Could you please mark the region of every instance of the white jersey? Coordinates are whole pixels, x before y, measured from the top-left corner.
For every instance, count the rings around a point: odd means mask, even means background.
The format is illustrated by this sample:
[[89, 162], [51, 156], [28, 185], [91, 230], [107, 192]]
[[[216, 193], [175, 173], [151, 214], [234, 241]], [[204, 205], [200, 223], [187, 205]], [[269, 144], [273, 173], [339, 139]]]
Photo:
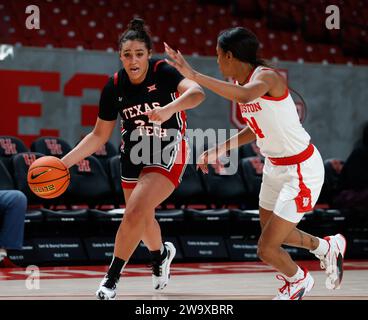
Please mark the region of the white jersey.
[[[257, 139], [256, 141], [262, 155], [266, 157], [272, 157], [276, 158], [293, 156], [298, 154], [306, 149], [310, 142], [310, 136], [301, 125], [295, 104], [287, 88], [283, 96], [276, 98], [268, 96], [263, 96], [247, 103], [238, 103], [242, 116], [246, 121], [248, 125], [256, 135]], [[248, 78], [249, 83], [261, 69], [269, 69], [262, 66], [255, 68]]]

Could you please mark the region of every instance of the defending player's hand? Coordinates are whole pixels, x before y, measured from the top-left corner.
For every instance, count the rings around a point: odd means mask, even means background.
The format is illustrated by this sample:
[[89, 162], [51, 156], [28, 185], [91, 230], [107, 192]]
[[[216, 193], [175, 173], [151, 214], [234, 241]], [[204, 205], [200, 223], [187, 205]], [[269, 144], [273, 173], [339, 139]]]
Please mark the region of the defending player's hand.
[[165, 47], [165, 51], [167, 54], [172, 60], [165, 59], [167, 63], [176, 68], [182, 75], [188, 79], [192, 80], [194, 79], [195, 71], [188, 63], [184, 58], [178, 49], [178, 51], [174, 50], [164, 42]]
[[203, 173], [208, 174], [208, 164], [210, 164], [212, 165], [217, 163], [218, 162], [218, 158], [220, 155], [218, 147], [214, 147], [203, 152], [199, 157], [197, 161], [197, 169], [199, 168], [201, 169]]
[[159, 109], [156, 109], [143, 113], [149, 118], [149, 121], [154, 122], [162, 123], [166, 121], [172, 117], [173, 113], [174, 112], [169, 109], [171, 108], [163, 107]]
[[200, 168], [203, 173], [208, 174], [208, 150], [206, 151], [204, 151], [199, 157], [197, 161], [197, 169]]
[[222, 166], [222, 162], [218, 159], [226, 153], [226, 145], [224, 144], [220, 144], [218, 145], [213, 147], [203, 152], [199, 157], [197, 161], [197, 169], [199, 168], [201, 169], [203, 173], [208, 174], [208, 164], [218, 166]]

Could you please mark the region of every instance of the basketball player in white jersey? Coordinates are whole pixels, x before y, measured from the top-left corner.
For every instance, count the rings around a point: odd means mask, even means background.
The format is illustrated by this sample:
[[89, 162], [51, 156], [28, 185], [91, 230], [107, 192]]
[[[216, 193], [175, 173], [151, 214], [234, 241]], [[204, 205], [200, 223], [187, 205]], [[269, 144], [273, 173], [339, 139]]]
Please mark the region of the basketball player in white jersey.
[[320, 259], [322, 268], [327, 271], [326, 288], [331, 289], [339, 289], [343, 273], [343, 259], [346, 247], [346, 239], [340, 234], [326, 237], [322, 239], [306, 233], [296, 228], [304, 213], [311, 211], [316, 203], [324, 181], [324, 168], [322, 159], [316, 147], [310, 143], [310, 137], [300, 123], [295, 105], [284, 79], [274, 70], [266, 66], [265, 62], [257, 57], [259, 43], [255, 35], [245, 28], [238, 27], [220, 32], [217, 45], [218, 65], [224, 77], [230, 77], [236, 80], [235, 84], [219, 80], [199, 73], [188, 64], [179, 51], [177, 52], [165, 44], [166, 52], [172, 60], [168, 62], [187, 78], [193, 80], [223, 97], [237, 102], [243, 116], [248, 126], [225, 142], [204, 152], [199, 159], [199, 166], [204, 173], [208, 173], [207, 163], [215, 163], [216, 159], [227, 152], [231, 146], [247, 144], [255, 140], [265, 158], [262, 184], [259, 199], [259, 209], [262, 232], [258, 244], [258, 256], [264, 262], [272, 266], [282, 274], [276, 278], [284, 281], [284, 285], [279, 289], [275, 299], [280, 300], [294, 300], [301, 299], [313, 288], [314, 280], [307, 269], [298, 266], [281, 246], [283, 244], [308, 249]]

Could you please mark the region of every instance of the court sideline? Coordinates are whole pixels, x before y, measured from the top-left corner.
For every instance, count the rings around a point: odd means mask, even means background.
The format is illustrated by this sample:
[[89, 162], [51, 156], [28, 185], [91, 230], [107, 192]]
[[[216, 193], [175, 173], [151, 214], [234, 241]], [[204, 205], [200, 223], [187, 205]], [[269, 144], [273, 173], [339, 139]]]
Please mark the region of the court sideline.
[[[117, 299], [123, 300], [271, 300], [276, 293], [276, 289], [284, 285], [275, 278], [276, 272], [271, 268], [259, 262], [227, 262], [225, 263], [189, 263], [172, 265], [172, 276], [168, 287], [161, 292], [154, 292], [151, 285], [151, 277], [149, 268], [144, 265], [132, 265], [126, 268], [119, 284]], [[95, 300], [94, 293], [98, 286], [100, 280], [107, 270], [107, 266], [78, 266], [74, 267], [39, 267], [39, 277], [31, 277], [31, 273], [25, 269], [0, 269], [0, 300]], [[308, 300], [368, 300], [368, 260], [346, 261], [342, 288], [338, 290], [327, 290], [324, 285], [325, 276], [317, 261], [304, 261], [300, 263], [308, 268], [315, 280], [315, 286], [309, 295], [303, 299]]]

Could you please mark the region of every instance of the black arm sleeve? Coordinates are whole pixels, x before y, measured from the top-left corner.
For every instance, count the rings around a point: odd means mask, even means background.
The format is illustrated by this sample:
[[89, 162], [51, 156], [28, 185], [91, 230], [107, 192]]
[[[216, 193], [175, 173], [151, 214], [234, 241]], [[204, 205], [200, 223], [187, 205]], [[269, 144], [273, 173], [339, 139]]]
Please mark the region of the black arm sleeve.
[[159, 64], [157, 71], [157, 75], [159, 78], [160, 82], [162, 82], [167, 90], [171, 91], [172, 92], [176, 92], [179, 84], [184, 78], [176, 69], [165, 62], [163, 62]]
[[118, 109], [116, 106], [116, 104], [114, 82], [113, 78], [111, 77], [103, 89], [101, 93], [99, 104], [99, 110], [98, 117], [103, 120], [109, 121], [116, 120], [118, 115]]

